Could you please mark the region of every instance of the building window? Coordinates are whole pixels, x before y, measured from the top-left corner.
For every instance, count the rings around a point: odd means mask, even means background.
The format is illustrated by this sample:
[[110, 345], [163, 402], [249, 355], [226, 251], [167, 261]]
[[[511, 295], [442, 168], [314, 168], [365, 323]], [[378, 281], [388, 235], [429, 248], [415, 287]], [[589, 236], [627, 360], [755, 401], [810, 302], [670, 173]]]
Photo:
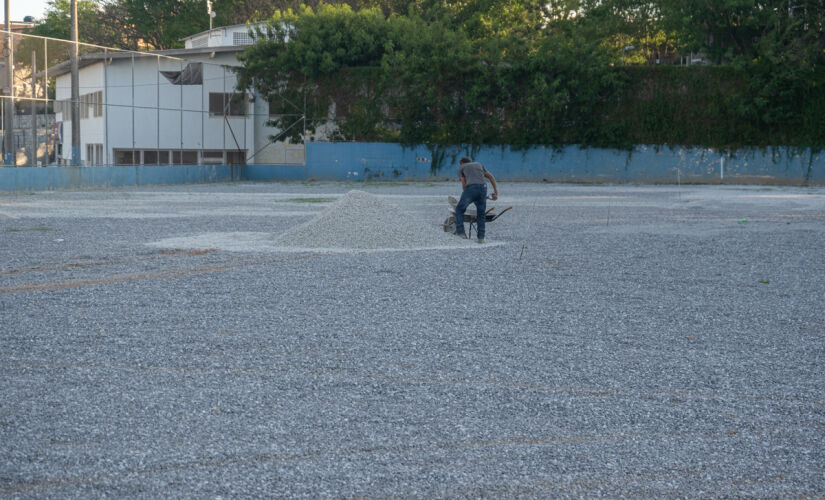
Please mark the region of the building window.
[[246, 165], [246, 151], [227, 151], [226, 154], [227, 159], [225, 163], [232, 165]]
[[155, 150], [144, 150], [143, 153], [143, 164], [149, 165], [158, 163], [158, 152]]
[[[99, 117], [103, 116], [103, 91], [97, 91], [95, 92], [81, 95], [79, 100], [80, 114], [80, 119], [85, 119], [90, 117], [90, 110], [91, 112], [91, 116], [95, 117]], [[71, 101], [67, 99], [68, 109], [63, 111], [66, 112], [71, 113], [70, 109]]]
[[115, 165], [134, 165], [140, 163], [140, 152], [131, 150], [114, 150], [115, 158]]
[[180, 164], [193, 165], [198, 164], [198, 151], [188, 150], [181, 151], [172, 151], [172, 164]]
[[247, 100], [246, 94], [238, 93], [209, 93], [209, 109], [210, 115], [225, 116], [243, 116], [246, 114]]
[[63, 99], [54, 101], [54, 109], [55, 113], [61, 113], [63, 116], [63, 121], [70, 121], [71, 104], [69, 99]]
[[254, 43], [254, 39], [249, 33], [245, 32], [234, 32], [233, 35], [233, 45], [237, 46], [244, 45], [250, 45]]
[[85, 119], [89, 117], [89, 103], [91, 94], [85, 94], [80, 96], [80, 118]]
[[[114, 165], [196, 165], [200, 164], [221, 165], [229, 164], [237, 165], [246, 163], [246, 150], [162, 150], [152, 149], [142, 150], [114, 149]], [[102, 155], [103, 151], [102, 144], [93, 145], [89, 144], [87, 148], [87, 165], [95, 161], [100, 165], [103, 161]]]
[[103, 91], [97, 91], [92, 94], [94, 97], [94, 106], [93, 117], [99, 117], [103, 116]]
[[[103, 91], [98, 91], [92, 93], [84, 94], [79, 96], [79, 111], [81, 119], [85, 119], [91, 116], [95, 117], [99, 117], [103, 116]], [[72, 99], [54, 100], [54, 109], [55, 113], [61, 113], [63, 117], [63, 121], [71, 121], [72, 105]]]
[[85, 164], [86, 166], [97, 165], [103, 165], [103, 144], [94, 144], [90, 143], [86, 145], [86, 151]]
[[205, 164], [223, 164], [224, 160], [224, 155], [223, 151], [202, 151], [201, 155], [202, 157], [202, 162]]

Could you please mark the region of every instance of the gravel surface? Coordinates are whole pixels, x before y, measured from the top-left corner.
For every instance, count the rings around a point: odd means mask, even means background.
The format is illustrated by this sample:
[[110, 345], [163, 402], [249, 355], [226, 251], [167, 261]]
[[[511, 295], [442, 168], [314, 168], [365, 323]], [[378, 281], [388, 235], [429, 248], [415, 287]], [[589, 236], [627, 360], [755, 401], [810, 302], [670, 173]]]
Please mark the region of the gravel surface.
[[419, 219], [407, 211], [372, 194], [356, 190], [347, 193], [311, 220], [284, 232], [275, 239], [275, 245], [311, 249], [323, 249], [327, 248], [368, 250], [391, 249], [427, 249], [443, 247], [471, 246], [471, 242], [459, 238], [441, 231], [434, 230], [434, 226]]
[[[0, 496], [26, 498], [129, 497], [409, 497], [413, 498], [692, 497], [825, 497], [825, 189], [723, 186], [591, 186], [503, 183], [497, 209], [516, 207], [487, 227], [491, 245], [457, 243], [438, 226], [448, 215], [447, 195], [458, 195], [456, 183], [294, 183], [249, 183], [0, 195]], [[351, 190], [379, 207], [398, 206], [396, 218], [331, 222], [322, 242], [287, 240], [326, 218], [336, 204], [352, 202]], [[427, 227], [442, 244], [429, 244]]]

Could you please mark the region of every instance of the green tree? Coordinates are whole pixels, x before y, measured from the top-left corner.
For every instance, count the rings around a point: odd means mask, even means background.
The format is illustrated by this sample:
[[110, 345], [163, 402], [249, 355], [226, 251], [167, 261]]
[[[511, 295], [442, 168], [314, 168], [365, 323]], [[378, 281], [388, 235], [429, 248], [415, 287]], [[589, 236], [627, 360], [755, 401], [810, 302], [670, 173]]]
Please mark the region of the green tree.
[[[103, 46], [134, 50], [149, 48], [154, 49], [166, 49], [181, 46], [180, 38], [199, 32], [209, 26], [206, 13], [205, 2], [200, 0], [116, 0], [112, 1], [92, 0], [78, 0], [78, 38], [82, 42]], [[68, 40], [70, 36], [71, 21], [70, 0], [52, 0], [43, 19], [38, 22], [31, 33], [36, 35]]]
[[688, 49], [705, 51], [716, 63], [730, 62], [740, 58], [751, 60], [780, 49], [788, 51], [789, 63], [813, 63], [817, 58], [820, 65], [825, 54], [821, 51], [825, 48], [825, 3], [821, 0], [769, 0], [757, 2], [753, 0], [660, 0], [667, 23], [675, 30], [681, 33]]
[[[126, 15], [118, 3], [105, 3], [98, 0], [78, 0], [78, 35], [79, 41], [98, 45], [129, 49], [136, 49], [138, 45], [135, 37], [136, 33], [132, 27], [123, 21]], [[70, 40], [71, 20], [70, 0], [51, 0], [46, 11], [45, 17], [37, 22], [31, 33], [35, 35], [60, 39]]]
[[[675, 0], [561, 0], [545, 3], [435, 0], [412, 3], [406, 15], [386, 14], [378, 8], [355, 10], [344, 4], [277, 12], [258, 41], [244, 53], [238, 73], [241, 88], [253, 88], [270, 100], [278, 128], [297, 131], [290, 123], [305, 105], [309, 130], [333, 117], [343, 138], [350, 140], [390, 140], [408, 144], [455, 145], [507, 144], [518, 147], [573, 144], [628, 148], [636, 143], [700, 145], [725, 148], [749, 145], [825, 145], [825, 77], [821, 17], [773, 9], [773, 17], [766, 16], [762, 3], [747, 7], [738, 0], [716, 4], [703, 0], [690, 0], [697, 11], [687, 11]], [[616, 66], [625, 45], [635, 45], [633, 56], [640, 62], [680, 50], [705, 52], [725, 66], [697, 67]], [[710, 20], [736, 6], [744, 25], [732, 25], [727, 41]], [[734, 45], [730, 37], [748, 39], [748, 45]], [[703, 19], [701, 29], [693, 25]]]
[[209, 23], [205, 1], [201, 0], [118, 0], [118, 4], [122, 7], [125, 17], [125, 21], [134, 28], [148, 48], [159, 50], [183, 46], [181, 39], [192, 34], [208, 29]]

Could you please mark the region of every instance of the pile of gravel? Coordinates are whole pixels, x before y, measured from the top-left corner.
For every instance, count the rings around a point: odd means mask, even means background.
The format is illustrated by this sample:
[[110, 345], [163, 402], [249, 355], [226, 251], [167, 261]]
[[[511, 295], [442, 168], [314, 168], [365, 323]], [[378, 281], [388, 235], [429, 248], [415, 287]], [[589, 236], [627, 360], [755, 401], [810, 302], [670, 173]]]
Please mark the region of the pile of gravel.
[[274, 242], [276, 246], [307, 249], [348, 249], [357, 250], [430, 249], [471, 245], [471, 241], [461, 239], [442, 230], [438, 225], [426, 223], [412, 217], [399, 207], [366, 192], [354, 190], [349, 192], [311, 220], [288, 230], [275, 238]]

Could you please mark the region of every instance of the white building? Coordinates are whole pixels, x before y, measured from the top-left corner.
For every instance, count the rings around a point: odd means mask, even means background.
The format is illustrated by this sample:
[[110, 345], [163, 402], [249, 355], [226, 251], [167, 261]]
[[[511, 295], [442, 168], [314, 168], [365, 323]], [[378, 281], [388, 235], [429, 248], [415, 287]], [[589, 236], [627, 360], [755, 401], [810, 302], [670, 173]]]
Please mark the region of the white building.
[[[79, 64], [81, 162], [85, 165], [220, 164], [262, 163], [267, 164], [304, 164], [305, 147], [271, 139], [278, 131], [266, 125], [270, 111], [266, 99], [252, 100], [250, 95], [235, 91], [236, 77], [229, 67], [239, 65], [237, 55], [252, 42], [247, 24], [208, 30], [185, 39], [185, 48], [145, 53], [123, 52], [107, 52], [82, 55]], [[58, 157], [61, 164], [71, 163], [71, 76], [69, 62], [48, 70], [56, 77], [56, 120], [58, 124]]]

